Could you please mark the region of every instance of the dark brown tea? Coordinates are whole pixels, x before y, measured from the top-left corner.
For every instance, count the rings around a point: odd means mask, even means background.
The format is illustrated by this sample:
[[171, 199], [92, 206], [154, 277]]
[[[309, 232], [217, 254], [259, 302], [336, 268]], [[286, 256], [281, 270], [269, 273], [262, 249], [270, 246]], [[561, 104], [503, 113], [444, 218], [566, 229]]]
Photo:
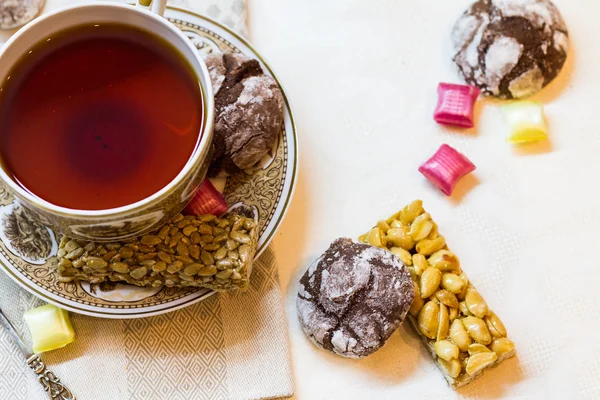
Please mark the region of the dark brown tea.
[[32, 48], [12, 70], [0, 93], [0, 156], [5, 169], [19, 185], [36, 196], [57, 205], [75, 209], [96, 210], [124, 206], [146, 198], [167, 185], [182, 169], [195, 149], [203, 121], [203, 104], [199, 82], [192, 68], [178, 51], [165, 41], [148, 33], [125, 25], [103, 24], [78, 27], [55, 35]]

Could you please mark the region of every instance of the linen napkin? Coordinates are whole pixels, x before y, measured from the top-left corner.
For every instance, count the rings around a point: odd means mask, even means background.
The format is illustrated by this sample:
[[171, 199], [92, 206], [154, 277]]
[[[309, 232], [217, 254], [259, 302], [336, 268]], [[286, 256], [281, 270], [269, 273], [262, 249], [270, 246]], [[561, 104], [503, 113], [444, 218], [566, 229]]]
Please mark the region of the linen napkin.
[[[77, 337], [75, 342], [62, 349], [43, 354], [43, 359], [49, 368], [82, 400], [130, 400], [259, 399], [289, 397], [293, 394], [286, 321], [277, 271], [277, 265], [272, 249], [268, 248], [255, 263], [248, 290], [243, 293], [229, 293], [219, 294], [181, 310], [150, 318], [127, 320], [101, 319], [70, 313]], [[45, 399], [49, 398], [4, 330], [0, 329], [0, 399]], [[0, 273], [0, 306], [26, 342], [30, 345], [30, 336], [21, 316], [27, 310], [44, 303], [19, 287], [6, 274]], [[246, 32], [245, 18], [246, 8], [243, 0], [179, 0], [168, 3], [211, 16], [242, 33]], [[75, 2], [66, 0], [47, 0], [45, 11]]]

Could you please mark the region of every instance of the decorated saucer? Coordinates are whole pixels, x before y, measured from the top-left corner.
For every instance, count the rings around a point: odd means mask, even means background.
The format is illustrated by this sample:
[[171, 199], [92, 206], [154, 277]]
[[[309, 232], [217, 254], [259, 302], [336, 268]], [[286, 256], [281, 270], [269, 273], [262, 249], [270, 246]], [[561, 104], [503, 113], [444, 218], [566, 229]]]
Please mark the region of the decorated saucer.
[[[161, 314], [193, 304], [215, 293], [209, 289], [187, 288], [142, 288], [124, 284], [108, 285], [91, 285], [87, 282], [67, 283], [60, 282], [56, 273], [59, 235], [38, 223], [12, 196], [0, 181], [0, 268], [25, 289], [48, 302], [77, 313], [106, 318], [138, 318]], [[290, 107], [282, 87], [285, 102], [283, 123], [279, 137], [271, 150], [253, 170], [213, 181], [216, 187], [221, 190], [231, 208], [245, 205], [252, 208], [259, 224], [259, 238], [257, 255], [261, 254], [269, 244], [282, 221], [291, 199], [296, 181], [298, 161], [297, 133]], [[223, 25], [206, 17], [179, 8], [169, 7], [164, 16], [182, 31], [201, 53], [228, 52], [240, 52], [259, 61], [265, 72], [277, 80], [269, 66], [247, 41]]]

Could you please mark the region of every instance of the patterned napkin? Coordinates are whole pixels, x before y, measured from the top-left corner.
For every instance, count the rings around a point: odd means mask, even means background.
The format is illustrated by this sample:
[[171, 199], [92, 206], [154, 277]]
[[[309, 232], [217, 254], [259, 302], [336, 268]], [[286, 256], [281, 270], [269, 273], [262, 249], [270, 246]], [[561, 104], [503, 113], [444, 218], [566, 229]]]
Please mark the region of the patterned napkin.
[[[213, 296], [196, 304], [175, 312], [145, 319], [123, 320], [99, 319], [71, 313], [71, 317], [77, 336], [76, 341], [65, 348], [44, 354], [43, 358], [50, 369], [54, 371], [80, 400], [131, 400], [258, 399], [288, 397], [293, 394], [286, 323], [274, 254], [269, 247], [254, 265], [249, 290], [243, 293], [227, 293]], [[6, 332], [0, 329], [0, 399], [44, 399], [48, 398], [16, 347], [10, 340]], [[44, 304], [40, 300], [21, 289], [7, 276], [0, 272], [0, 306], [27, 343], [31, 341], [22, 317], [26, 310]], [[245, 4], [243, 0], [178, 0], [170, 3], [216, 18], [236, 30], [245, 33]], [[45, 11], [75, 2], [72, 0], [47, 0]]]

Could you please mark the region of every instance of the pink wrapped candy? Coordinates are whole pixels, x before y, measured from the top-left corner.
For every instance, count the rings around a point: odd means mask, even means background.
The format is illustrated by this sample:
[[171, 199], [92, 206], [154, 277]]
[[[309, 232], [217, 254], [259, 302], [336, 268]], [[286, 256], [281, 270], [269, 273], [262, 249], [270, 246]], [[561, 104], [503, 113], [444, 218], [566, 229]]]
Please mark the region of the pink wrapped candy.
[[227, 211], [228, 207], [223, 195], [213, 186], [209, 179], [205, 179], [201, 184], [196, 194], [190, 203], [186, 207], [183, 212], [184, 214], [191, 215], [200, 215], [211, 214], [218, 217]]
[[434, 114], [434, 120], [440, 124], [469, 128], [474, 126], [474, 121], [473, 116], [475, 103], [481, 91], [477, 87], [464, 85], [444, 83], [438, 84], [438, 102]]
[[438, 150], [432, 157], [419, 167], [419, 171], [445, 194], [450, 196], [457, 182], [463, 177], [476, 169], [475, 165], [463, 155], [448, 145], [444, 144]]

